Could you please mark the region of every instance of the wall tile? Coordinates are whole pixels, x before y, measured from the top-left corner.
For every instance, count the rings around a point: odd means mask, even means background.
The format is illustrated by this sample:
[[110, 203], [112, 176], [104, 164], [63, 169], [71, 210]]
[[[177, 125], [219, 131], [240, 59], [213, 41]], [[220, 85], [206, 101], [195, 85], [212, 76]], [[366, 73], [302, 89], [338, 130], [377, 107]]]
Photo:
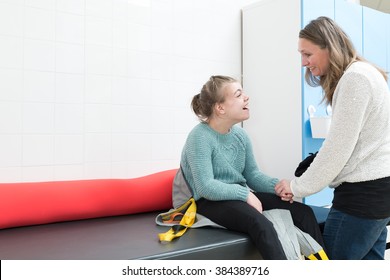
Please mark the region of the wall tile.
[[85, 61], [86, 73], [90, 74], [111, 75], [112, 71], [112, 49], [106, 46], [102, 46], [88, 45], [85, 49]]
[[151, 90], [152, 100], [152, 104], [157, 107], [172, 107], [174, 102], [173, 97], [174, 99], [173, 82], [166, 80], [162, 79], [164, 80], [152, 80], [152, 86]]
[[130, 85], [129, 78], [125, 77], [113, 77], [112, 80], [112, 91], [111, 98], [112, 104], [120, 104], [124, 105], [125, 104], [129, 104], [129, 88], [134, 91], [134, 85]]
[[7, 68], [11, 68], [22, 69], [23, 65], [23, 49], [27, 47], [25, 46], [27, 45], [23, 44], [23, 39], [18, 37], [4, 36], [0, 35], [0, 44], [1, 48], [0, 55], [1, 67]]
[[84, 172], [84, 166], [85, 165], [82, 164], [78, 165], [55, 165], [54, 168], [54, 180], [58, 181], [65, 180], [81, 180], [85, 179]]
[[152, 158], [152, 143], [155, 136], [151, 134], [144, 134], [140, 133], [138, 134], [129, 134], [128, 137], [128, 141], [127, 145], [129, 156], [128, 160], [129, 162], [136, 161], [150, 161]]
[[130, 141], [129, 134], [119, 133], [118, 134], [114, 133], [112, 136], [112, 162], [114, 163], [119, 162], [128, 164], [127, 163], [131, 157], [130, 153], [129, 152], [129, 145]]
[[151, 76], [151, 58], [152, 54], [149, 52], [129, 51], [128, 54], [128, 74], [130, 77], [143, 78], [150, 78]]
[[3, 183], [11, 183], [18, 182], [22, 181], [22, 167], [18, 166], [19, 167], [9, 167], [1, 168], [0, 166], [0, 181]]
[[159, 134], [157, 138], [156, 136], [152, 141], [152, 160], [166, 160], [173, 159], [173, 134]]
[[59, 11], [76, 14], [79, 15], [85, 15], [85, 0], [56, 0], [56, 7], [58, 11]]
[[42, 166], [40, 165], [53, 166], [54, 164], [54, 135], [25, 135], [22, 139], [23, 152], [22, 165], [25, 166]]
[[153, 26], [152, 29], [152, 41], [151, 39], [152, 46], [151, 48], [153, 52], [157, 53], [166, 54], [171, 54], [173, 53], [173, 49], [174, 35], [173, 28], [169, 28], [162, 26]]
[[103, 46], [110, 47], [112, 46], [112, 19], [105, 19], [93, 17], [86, 17], [85, 26], [85, 40], [86, 44]]
[[23, 104], [23, 133], [28, 134], [48, 134], [53, 133], [54, 129], [54, 107], [55, 107], [53, 103], [43, 103], [27, 102]]
[[111, 135], [107, 134], [88, 133], [85, 137], [85, 161], [89, 163], [109, 164], [111, 161]]
[[122, 48], [115, 48], [113, 49], [112, 58], [112, 72], [113, 76], [118, 76], [127, 77], [127, 50]]
[[54, 163], [57, 165], [78, 165], [83, 163], [84, 139], [83, 135], [79, 134], [73, 135], [59, 135], [55, 136], [54, 153]]
[[151, 19], [152, 26], [168, 28], [170, 29], [173, 28], [173, 1], [171, 0], [162, 0], [158, 1], [152, 1], [151, 11], [151, 15], [152, 21]]
[[57, 12], [56, 17], [56, 41], [68, 43], [79, 44], [84, 44], [85, 32], [85, 28], [84, 17], [81, 15], [77, 15], [66, 13], [61, 12]]
[[55, 71], [55, 44], [54, 42], [38, 40], [26, 39], [24, 41], [24, 65], [25, 69], [31, 70], [48, 71]]
[[19, 69], [6, 69], [0, 68], [0, 101], [22, 101], [23, 83], [23, 71]]
[[36, 102], [54, 102], [55, 98], [55, 73], [51, 72], [33, 71], [24, 71], [24, 88], [23, 97], [25, 101]]
[[55, 1], [49, 0], [25, 0], [25, 5], [28, 7], [43, 8], [41, 9], [53, 10], [55, 7]]
[[128, 20], [132, 22], [141, 24], [150, 25], [152, 16], [151, 12], [151, 8], [153, 0], [129, 0], [128, 3]]
[[113, 47], [122, 48], [126, 49], [128, 46], [128, 24], [127, 19], [119, 20], [121, 19], [114, 18], [113, 25], [113, 32], [112, 37], [113, 35]]
[[26, 7], [25, 12], [24, 31], [26, 39], [27, 38], [42, 40], [48, 40], [53, 41], [55, 38], [55, 11], [51, 10], [38, 9], [34, 8]]
[[84, 177], [87, 179], [103, 179], [110, 178], [112, 177], [111, 168], [111, 164], [109, 163], [87, 163], [85, 164], [84, 173]]
[[13, 5], [0, 3], [0, 35], [20, 36], [18, 37], [23, 36], [23, 25], [24, 19], [23, 15], [24, 15], [22, 6]]
[[85, 131], [89, 133], [107, 133], [108, 136], [111, 131], [111, 105], [105, 104], [87, 104], [85, 107]]
[[49, 165], [45, 166], [27, 166], [23, 168], [22, 179], [22, 181], [27, 182], [34, 182], [49, 181], [53, 181], [54, 179], [54, 166], [52, 165]]
[[56, 102], [61, 103], [76, 103], [80, 104], [83, 103], [84, 99], [85, 84], [84, 79], [84, 75], [78, 74], [56, 73]]
[[152, 104], [152, 87], [151, 85], [152, 83], [150, 79], [134, 78], [130, 78], [128, 81], [128, 87], [129, 99], [129, 104], [134, 105], [145, 106], [149, 104]]
[[0, 0], [1, 3], [7, 4], [11, 4], [17, 6], [22, 6], [24, 5], [24, 1], [26, 0]]
[[174, 114], [171, 109], [172, 108], [161, 108], [157, 107], [153, 110], [152, 117], [152, 129], [153, 133], [159, 134], [162, 133], [173, 133], [174, 115]]
[[126, 20], [127, 22], [128, 10], [128, 1], [126, 0], [116, 0], [112, 2], [113, 15], [113, 19], [116, 20]]
[[84, 122], [82, 121], [84, 118], [84, 106], [81, 104], [55, 104], [55, 134], [79, 134], [83, 133], [84, 129]]
[[128, 133], [129, 131], [130, 126], [129, 117], [129, 109], [130, 107], [126, 105], [113, 105], [112, 108], [112, 121], [111, 119], [112, 124], [111, 125], [113, 134], [114, 133]]
[[55, 44], [56, 50], [56, 61], [55, 59], [56, 66], [56, 71], [64, 73], [83, 74], [85, 70], [85, 49], [82, 45], [63, 43], [59, 42]]
[[172, 62], [175, 58], [171, 55], [161, 54], [152, 54], [151, 59], [151, 73], [152, 79], [163, 80], [172, 80], [174, 68]]
[[110, 76], [100, 75], [87, 75], [86, 77], [85, 84], [86, 88], [85, 89], [85, 101], [88, 103], [104, 103], [106, 104], [111, 102], [111, 89], [112, 79]]
[[150, 133], [150, 134], [154, 133], [153, 128], [153, 118], [149, 108], [146, 103], [145, 106], [129, 106], [129, 126], [130, 124], [129, 131], [131, 133], [139, 133], [141, 134], [146, 133]]
[[[133, 50], [142, 51], [146, 52], [151, 50], [152, 46], [152, 30], [150, 26], [136, 23], [131, 23], [131, 21], [128, 25], [127, 32], [127, 41], [128, 39], [127, 45], [129, 49]], [[164, 42], [168, 42], [165, 39]]]
[[85, 0], [86, 10], [86, 15], [88, 16], [92, 16], [104, 18], [112, 18], [113, 10], [113, 1], [111, 0]]
[[18, 102], [1, 102], [0, 105], [0, 133], [3, 134], [17, 134], [21, 133], [22, 129], [22, 107], [20, 103]]
[[20, 134], [19, 135], [15, 134], [2, 134], [0, 138], [0, 169], [2, 168], [13, 167], [21, 166], [22, 160], [22, 150], [19, 148], [22, 144], [22, 138]]

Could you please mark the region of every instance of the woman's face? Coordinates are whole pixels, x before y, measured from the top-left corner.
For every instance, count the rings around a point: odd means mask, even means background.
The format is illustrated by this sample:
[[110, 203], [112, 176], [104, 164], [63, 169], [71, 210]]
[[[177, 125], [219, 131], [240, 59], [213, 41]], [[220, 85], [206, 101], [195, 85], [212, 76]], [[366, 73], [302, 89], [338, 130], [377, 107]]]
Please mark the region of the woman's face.
[[311, 72], [313, 76], [322, 76], [328, 73], [329, 65], [329, 51], [326, 49], [322, 49], [317, 45], [306, 39], [299, 38], [298, 45], [298, 50], [301, 54], [301, 60], [302, 66], [307, 68]]

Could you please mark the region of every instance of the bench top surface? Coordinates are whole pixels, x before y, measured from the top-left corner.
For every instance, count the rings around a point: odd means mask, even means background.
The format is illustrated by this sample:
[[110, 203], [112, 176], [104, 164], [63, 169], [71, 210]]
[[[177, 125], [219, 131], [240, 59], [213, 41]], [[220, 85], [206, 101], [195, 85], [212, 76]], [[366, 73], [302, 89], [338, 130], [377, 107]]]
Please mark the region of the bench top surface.
[[132, 215], [109, 217], [59, 223], [13, 228], [0, 230], [0, 259], [104, 259], [108, 260], [125, 259], [150, 259], [167, 258], [170, 254], [183, 255], [189, 250], [203, 250], [215, 246], [220, 246], [238, 243], [246, 243], [250, 242], [246, 235], [228, 230], [212, 228], [206, 228], [188, 229], [185, 235], [168, 243], [161, 243], [158, 239], [158, 234], [167, 231], [169, 227], [155, 225], [155, 219], [157, 212]]
[[[125, 259], [161, 259], [182, 256], [195, 256], [194, 253], [203, 257], [209, 253], [195, 253], [199, 252], [211, 252], [213, 248], [217, 248], [223, 252], [228, 252], [234, 260], [234, 253], [248, 255], [257, 258], [257, 253], [247, 235], [232, 231], [208, 227], [204, 228], [188, 229], [184, 236], [167, 243], [161, 243], [158, 239], [158, 233], [166, 232], [170, 228], [156, 225], [155, 218], [158, 212], [152, 212], [139, 214], [99, 218], [67, 222], [4, 229], [0, 230], [0, 259], [41, 259], [45, 260], [98, 259], [112, 260]], [[330, 209], [312, 206], [319, 223], [323, 223]]]

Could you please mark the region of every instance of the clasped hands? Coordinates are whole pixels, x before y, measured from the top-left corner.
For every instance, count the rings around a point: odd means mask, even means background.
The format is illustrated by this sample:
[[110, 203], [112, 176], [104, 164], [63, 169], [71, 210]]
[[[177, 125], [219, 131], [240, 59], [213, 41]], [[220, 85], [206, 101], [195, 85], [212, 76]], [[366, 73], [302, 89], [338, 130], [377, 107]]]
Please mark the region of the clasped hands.
[[275, 186], [275, 193], [284, 201], [288, 201], [291, 203], [293, 203], [293, 195], [290, 186], [290, 181], [283, 179], [282, 180], [278, 182]]
[[[284, 179], [280, 181], [275, 185], [275, 193], [284, 201], [288, 201], [293, 204], [293, 195], [290, 186], [290, 181]], [[261, 213], [263, 212], [263, 207], [261, 201], [251, 192], [249, 192], [249, 194], [247, 198], [247, 203], [253, 207]]]

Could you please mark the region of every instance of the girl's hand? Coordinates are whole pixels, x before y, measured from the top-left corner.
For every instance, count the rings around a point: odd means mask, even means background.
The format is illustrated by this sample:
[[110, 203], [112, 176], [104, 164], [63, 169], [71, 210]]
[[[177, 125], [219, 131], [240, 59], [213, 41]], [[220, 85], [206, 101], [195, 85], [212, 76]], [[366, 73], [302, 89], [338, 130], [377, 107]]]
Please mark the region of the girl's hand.
[[261, 213], [263, 212], [263, 209], [261, 201], [251, 192], [250, 191], [247, 199], [247, 203], [253, 207]]
[[290, 186], [290, 181], [284, 179], [280, 181], [275, 185], [275, 193], [279, 196], [280, 196], [283, 201], [288, 201], [291, 203], [293, 203], [293, 195]]

